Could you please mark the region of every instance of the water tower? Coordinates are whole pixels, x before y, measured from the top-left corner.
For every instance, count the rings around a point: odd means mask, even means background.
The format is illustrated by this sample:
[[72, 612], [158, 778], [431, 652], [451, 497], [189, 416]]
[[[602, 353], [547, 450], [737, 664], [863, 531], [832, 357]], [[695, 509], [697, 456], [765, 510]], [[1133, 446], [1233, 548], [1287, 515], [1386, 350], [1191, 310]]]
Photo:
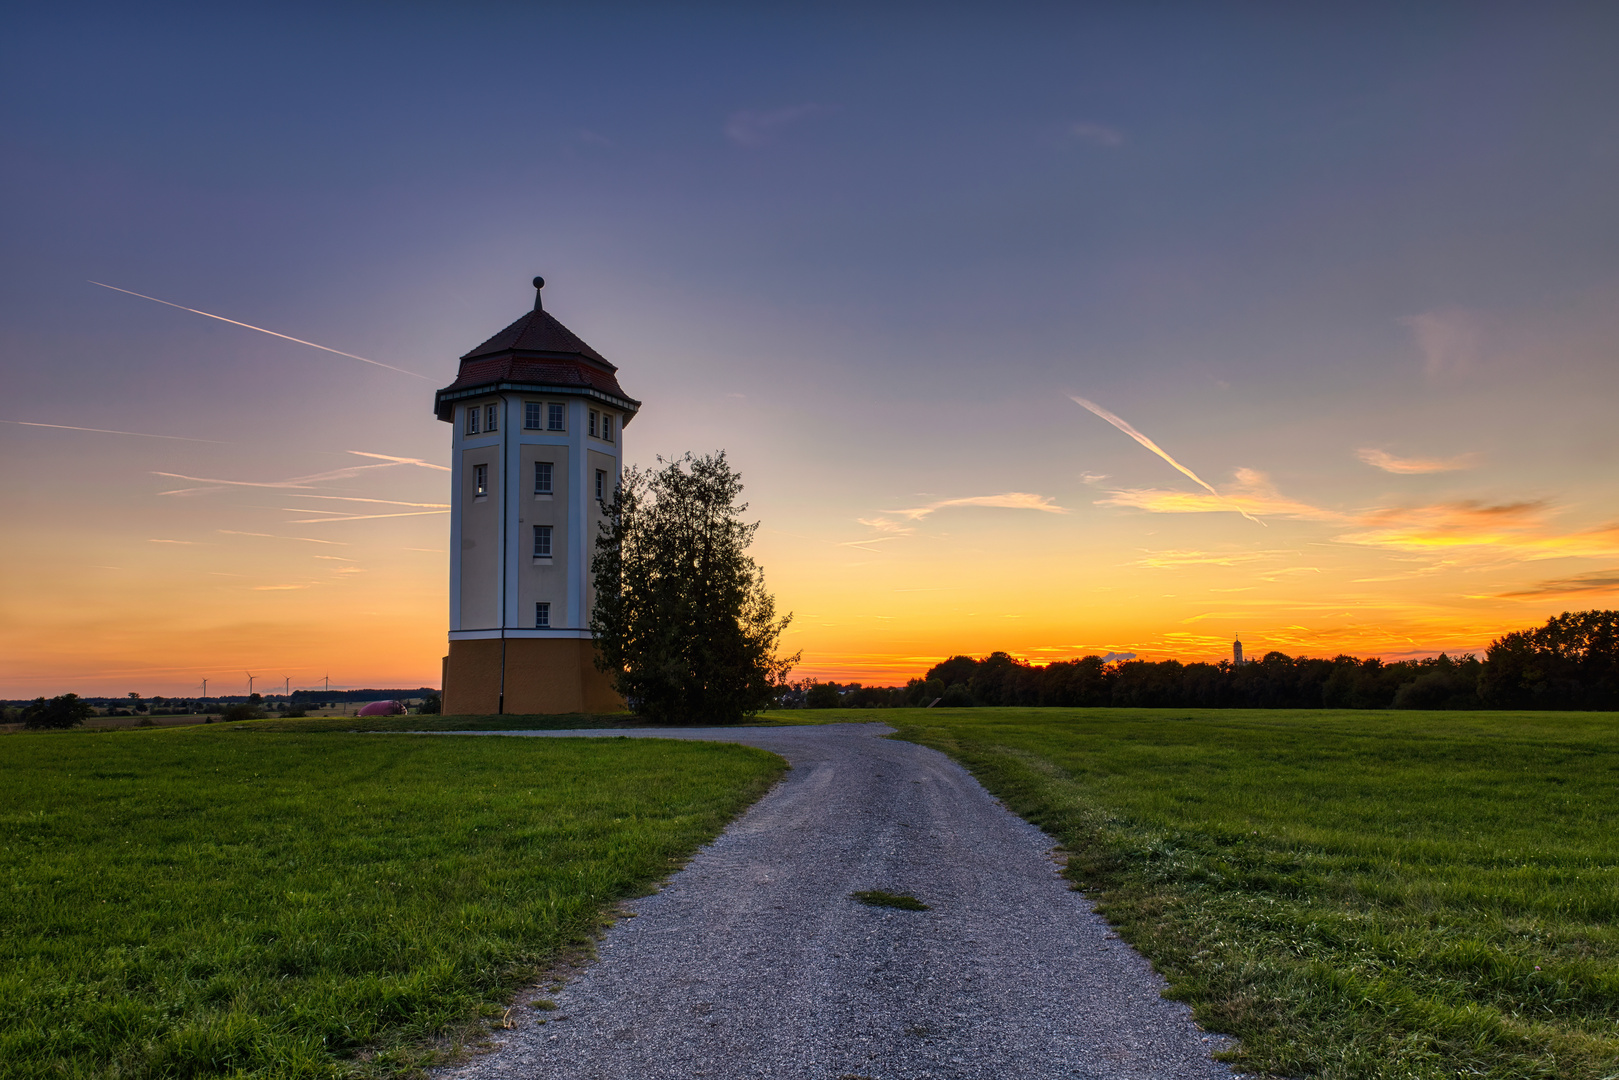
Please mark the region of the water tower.
[[612, 501], [623, 461], [623, 432], [641, 405], [619, 387], [615, 367], [543, 309], [538, 277], [533, 309], [461, 358], [457, 380], [435, 394], [436, 417], [452, 425], [449, 649], [443, 665], [443, 710], [448, 714], [612, 712], [625, 704], [594, 663], [594, 644], [589, 625], [594, 598], [590, 565], [605, 505]]

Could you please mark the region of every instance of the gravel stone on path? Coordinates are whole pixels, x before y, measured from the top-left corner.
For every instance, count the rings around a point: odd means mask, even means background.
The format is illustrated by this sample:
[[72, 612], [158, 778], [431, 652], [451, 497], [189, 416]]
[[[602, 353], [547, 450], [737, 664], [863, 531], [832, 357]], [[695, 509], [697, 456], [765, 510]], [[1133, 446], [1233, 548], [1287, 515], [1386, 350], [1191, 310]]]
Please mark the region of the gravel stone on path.
[[[514, 1009], [515, 1028], [495, 1032], [493, 1050], [437, 1072], [441, 1080], [688, 1080], [919, 1080], [923, 1078], [1232, 1080], [1232, 1072], [1209, 1055], [1230, 1041], [1198, 1029], [1185, 1005], [1161, 998], [1164, 982], [1059, 875], [1051, 838], [999, 805], [963, 768], [935, 750], [879, 737], [893, 730], [878, 723], [827, 726], [485, 733], [495, 737], [589, 735], [700, 739], [742, 743], [779, 753], [793, 766], [783, 780], [654, 894], [627, 904], [637, 917], [620, 919], [599, 943], [599, 958], [552, 997], [556, 1011]], [[867, 889], [913, 894], [931, 909], [912, 911], [862, 905], [849, 895]]]

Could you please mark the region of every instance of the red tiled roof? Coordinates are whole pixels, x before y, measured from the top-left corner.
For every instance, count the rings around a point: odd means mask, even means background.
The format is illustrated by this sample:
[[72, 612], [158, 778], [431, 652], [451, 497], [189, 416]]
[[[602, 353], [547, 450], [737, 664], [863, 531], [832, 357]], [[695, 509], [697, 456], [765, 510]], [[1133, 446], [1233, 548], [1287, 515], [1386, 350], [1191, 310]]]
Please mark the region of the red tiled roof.
[[438, 393], [444, 394], [479, 386], [507, 382], [597, 390], [627, 401], [632, 401], [620, 386], [614, 374], [590, 363], [562, 358], [529, 358], [509, 354], [463, 361], [459, 375], [453, 383]]
[[464, 391], [507, 384], [546, 387], [608, 396], [633, 416], [640, 403], [623, 392], [615, 376], [617, 368], [550, 315], [537, 307], [462, 357], [456, 380], [436, 393], [435, 410], [440, 419], [449, 419], [452, 409], [445, 396], [461, 396]]
[[544, 310], [532, 310], [492, 337], [463, 356], [464, 361], [510, 351], [573, 354], [580, 355], [607, 365], [607, 360], [570, 331]]

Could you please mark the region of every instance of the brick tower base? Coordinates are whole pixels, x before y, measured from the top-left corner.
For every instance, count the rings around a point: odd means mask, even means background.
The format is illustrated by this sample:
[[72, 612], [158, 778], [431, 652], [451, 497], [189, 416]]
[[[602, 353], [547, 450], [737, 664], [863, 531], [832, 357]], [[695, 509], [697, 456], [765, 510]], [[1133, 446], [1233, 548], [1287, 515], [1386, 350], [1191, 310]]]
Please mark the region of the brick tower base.
[[444, 715], [611, 713], [624, 711], [628, 707], [604, 673], [594, 667], [594, 641], [575, 638], [511, 638], [451, 641], [443, 665], [442, 695]]

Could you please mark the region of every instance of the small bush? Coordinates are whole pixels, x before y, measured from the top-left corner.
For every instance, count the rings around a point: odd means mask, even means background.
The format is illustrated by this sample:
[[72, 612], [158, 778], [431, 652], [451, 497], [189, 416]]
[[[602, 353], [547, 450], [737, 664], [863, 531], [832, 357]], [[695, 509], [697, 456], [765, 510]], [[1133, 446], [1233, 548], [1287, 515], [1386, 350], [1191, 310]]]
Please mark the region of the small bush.
[[840, 703], [840, 697], [836, 687], [828, 683], [815, 683], [807, 691], [805, 697], [805, 708], [837, 708]]
[[53, 697], [49, 702], [41, 696], [23, 710], [22, 721], [25, 728], [38, 730], [43, 729], [65, 729], [82, 725], [85, 719], [93, 715], [93, 708], [73, 693]]
[[240, 703], [227, 706], [222, 710], [221, 721], [238, 721], [260, 719], [265, 715], [256, 705], [249, 703]]
[[418, 711], [420, 715], [437, 715], [442, 713], [442, 700], [441, 696], [436, 694], [425, 697]]

